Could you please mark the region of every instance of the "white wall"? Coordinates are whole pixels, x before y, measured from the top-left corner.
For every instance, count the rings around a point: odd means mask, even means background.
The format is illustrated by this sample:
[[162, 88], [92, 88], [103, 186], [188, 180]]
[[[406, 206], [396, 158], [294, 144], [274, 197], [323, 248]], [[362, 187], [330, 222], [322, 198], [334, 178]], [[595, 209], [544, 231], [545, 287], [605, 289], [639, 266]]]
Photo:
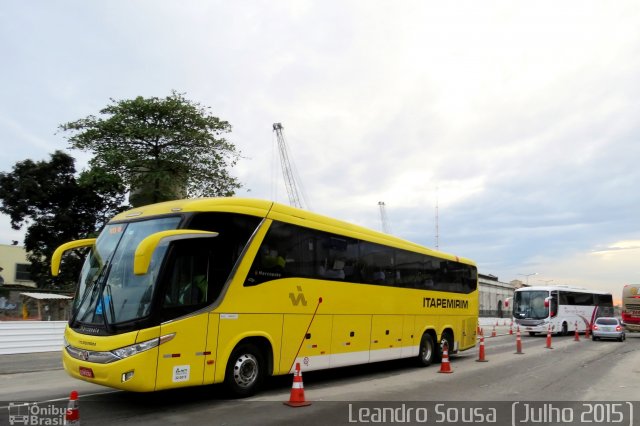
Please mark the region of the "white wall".
[[0, 355], [5, 354], [12, 354], [42, 352], [59, 351], [62, 349], [64, 332], [67, 321], [0, 321]]

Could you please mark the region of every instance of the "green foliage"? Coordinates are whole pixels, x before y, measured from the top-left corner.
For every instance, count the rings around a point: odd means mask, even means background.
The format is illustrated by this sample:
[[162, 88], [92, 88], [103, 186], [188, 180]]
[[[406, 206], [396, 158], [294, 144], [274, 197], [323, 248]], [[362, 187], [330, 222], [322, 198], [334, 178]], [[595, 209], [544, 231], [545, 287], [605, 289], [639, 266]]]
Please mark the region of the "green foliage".
[[[123, 210], [124, 187], [119, 178], [102, 169], [98, 168], [83, 172], [76, 178], [75, 160], [67, 154], [57, 150], [48, 161], [35, 162], [29, 159], [16, 163], [11, 173], [0, 173], [0, 212], [10, 215], [12, 229], [27, 228], [24, 243], [32, 269], [32, 277], [41, 288], [51, 285], [55, 282], [50, 275], [50, 259], [55, 248], [66, 242], [96, 234], [111, 216]], [[81, 259], [75, 252], [63, 258], [64, 265], [57, 283], [74, 284], [78, 277]]]
[[134, 206], [184, 197], [221, 196], [231, 196], [241, 186], [236, 179], [230, 175], [228, 169], [235, 165], [239, 157], [234, 145], [225, 140], [222, 135], [232, 130], [230, 124], [210, 114], [209, 109], [184, 98], [183, 94], [172, 91], [171, 95], [163, 99], [138, 97], [130, 100], [111, 100], [111, 104], [100, 111], [104, 118], [91, 115], [83, 119], [61, 125], [60, 129], [71, 134], [68, 139], [72, 148], [93, 152], [92, 166], [101, 168], [112, 174], [119, 175], [132, 195], [129, 200]]

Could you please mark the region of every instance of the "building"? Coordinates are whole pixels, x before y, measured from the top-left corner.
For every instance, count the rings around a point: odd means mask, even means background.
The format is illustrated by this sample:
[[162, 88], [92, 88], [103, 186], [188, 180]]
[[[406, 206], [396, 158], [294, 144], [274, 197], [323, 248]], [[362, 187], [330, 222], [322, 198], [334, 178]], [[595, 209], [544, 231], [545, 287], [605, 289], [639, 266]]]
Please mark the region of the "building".
[[517, 287], [514, 282], [508, 283], [500, 282], [497, 276], [478, 274], [479, 288], [479, 313], [480, 317], [488, 317], [509, 318], [512, 316], [511, 303], [505, 303], [506, 300], [513, 297], [514, 291]]
[[0, 285], [8, 285], [12, 286], [16, 285], [35, 289], [36, 285], [31, 279], [30, 272], [30, 263], [27, 259], [27, 254], [23, 246], [0, 244]]
[[71, 297], [64, 294], [45, 292], [38, 289], [36, 283], [30, 279], [30, 263], [27, 259], [27, 253], [22, 246], [0, 244], [0, 321], [35, 320], [48, 321], [65, 320], [69, 318]]

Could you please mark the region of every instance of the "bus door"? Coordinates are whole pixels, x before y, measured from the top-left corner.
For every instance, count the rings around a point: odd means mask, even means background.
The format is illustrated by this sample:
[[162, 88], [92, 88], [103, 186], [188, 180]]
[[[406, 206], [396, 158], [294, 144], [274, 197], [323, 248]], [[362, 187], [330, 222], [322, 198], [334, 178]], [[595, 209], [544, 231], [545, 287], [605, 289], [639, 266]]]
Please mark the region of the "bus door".
[[[209, 312], [205, 308], [212, 300], [212, 291], [209, 284], [211, 280], [210, 253], [207, 249], [205, 241], [192, 241], [175, 243], [169, 253], [161, 286], [159, 305], [161, 306], [161, 336], [173, 335], [172, 338], [159, 346], [159, 353], [156, 383], [156, 390], [174, 387], [199, 385], [203, 384], [205, 367], [207, 360], [212, 360], [215, 355], [215, 348], [207, 347], [207, 337], [210, 318]], [[217, 325], [215, 320], [213, 326]]]

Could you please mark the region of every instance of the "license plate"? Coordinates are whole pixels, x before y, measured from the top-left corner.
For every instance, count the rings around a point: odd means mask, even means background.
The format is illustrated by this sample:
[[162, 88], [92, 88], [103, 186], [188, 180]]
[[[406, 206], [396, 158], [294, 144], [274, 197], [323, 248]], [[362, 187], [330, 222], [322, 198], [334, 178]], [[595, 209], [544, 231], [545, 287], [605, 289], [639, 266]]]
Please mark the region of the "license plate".
[[79, 367], [79, 371], [80, 375], [89, 378], [94, 378], [94, 374], [91, 368], [83, 367]]

